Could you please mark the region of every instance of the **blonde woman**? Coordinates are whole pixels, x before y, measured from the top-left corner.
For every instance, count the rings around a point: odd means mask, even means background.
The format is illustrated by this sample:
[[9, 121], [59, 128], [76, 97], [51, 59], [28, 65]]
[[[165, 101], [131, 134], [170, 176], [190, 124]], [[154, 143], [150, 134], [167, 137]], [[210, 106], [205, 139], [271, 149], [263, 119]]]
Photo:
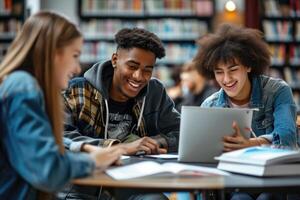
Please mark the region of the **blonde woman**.
[[[86, 176], [98, 169], [104, 169], [118, 160], [123, 151], [120, 147], [101, 149], [94, 148], [93, 154], [81, 153], [72, 153], [64, 151], [62, 132], [63, 113], [60, 95], [60, 90], [67, 87], [69, 79], [75, 74], [80, 73], [79, 58], [83, 41], [81, 34], [75, 25], [60, 15], [50, 12], [40, 12], [27, 19], [21, 31], [15, 39], [0, 66], [0, 137], [0, 199], [36, 199], [62, 188], [68, 182], [73, 178]], [[77, 148], [74, 144], [72, 148]]]

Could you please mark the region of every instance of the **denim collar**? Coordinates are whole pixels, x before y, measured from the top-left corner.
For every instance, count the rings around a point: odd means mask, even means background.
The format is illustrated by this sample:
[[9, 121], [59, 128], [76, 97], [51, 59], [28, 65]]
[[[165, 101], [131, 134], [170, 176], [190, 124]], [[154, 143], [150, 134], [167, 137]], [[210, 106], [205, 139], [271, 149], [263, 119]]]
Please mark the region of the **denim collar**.
[[[251, 93], [250, 104], [249, 104], [251, 108], [259, 108], [263, 107], [262, 100], [262, 91], [261, 80], [260, 76], [253, 76], [251, 79]], [[219, 98], [217, 102], [217, 106], [220, 107], [230, 107], [228, 95], [223, 91], [225, 90], [221, 89], [220, 92]]]

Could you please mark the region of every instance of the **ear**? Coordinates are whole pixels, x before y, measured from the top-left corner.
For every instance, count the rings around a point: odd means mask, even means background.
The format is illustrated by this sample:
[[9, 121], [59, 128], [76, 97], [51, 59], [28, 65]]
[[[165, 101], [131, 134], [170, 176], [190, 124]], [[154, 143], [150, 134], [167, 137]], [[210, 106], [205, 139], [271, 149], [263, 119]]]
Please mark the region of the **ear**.
[[249, 74], [252, 70], [252, 68], [250, 67], [249, 68], [248, 66], [247, 71]]
[[116, 66], [117, 62], [117, 53], [113, 53], [111, 59], [112, 65], [115, 66]]

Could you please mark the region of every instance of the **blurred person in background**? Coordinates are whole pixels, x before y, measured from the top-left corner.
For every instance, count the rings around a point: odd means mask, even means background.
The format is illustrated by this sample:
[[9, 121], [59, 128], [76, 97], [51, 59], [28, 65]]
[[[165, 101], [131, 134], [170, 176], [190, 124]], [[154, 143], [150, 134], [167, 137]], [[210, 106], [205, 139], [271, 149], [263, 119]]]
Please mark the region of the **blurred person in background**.
[[217, 89], [217, 88], [202, 75], [197, 70], [194, 62], [191, 61], [184, 64], [180, 75], [181, 82], [180, 87], [181, 85], [181, 101], [176, 103], [176, 108], [179, 112], [180, 111], [182, 106], [200, 106], [203, 101], [209, 96], [218, 90]]

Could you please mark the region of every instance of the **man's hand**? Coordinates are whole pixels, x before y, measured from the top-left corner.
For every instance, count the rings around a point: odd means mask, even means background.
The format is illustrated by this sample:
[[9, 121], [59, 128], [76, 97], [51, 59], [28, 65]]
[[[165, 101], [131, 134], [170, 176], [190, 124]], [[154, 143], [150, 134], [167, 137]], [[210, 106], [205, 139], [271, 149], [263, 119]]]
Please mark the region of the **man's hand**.
[[[232, 136], [225, 136], [223, 137], [224, 145], [224, 151], [227, 152], [244, 148], [252, 146], [261, 146], [259, 145], [269, 143], [263, 138], [252, 138], [248, 139], [244, 137], [241, 133], [240, 129], [235, 121], [234, 121], [232, 125], [232, 127], [234, 130], [234, 132]], [[248, 129], [250, 128], [245, 128]]]
[[127, 155], [134, 155], [139, 151], [143, 151], [147, 154], [162, 154], [167, 153], [167, 150], [159, 147], [159, 145], [156, 140], [153, 139], [149, 137], [143, 137], [133, 142], [127, 143], [118, 144], [117, 146], [122, 146], [125, 150]]

